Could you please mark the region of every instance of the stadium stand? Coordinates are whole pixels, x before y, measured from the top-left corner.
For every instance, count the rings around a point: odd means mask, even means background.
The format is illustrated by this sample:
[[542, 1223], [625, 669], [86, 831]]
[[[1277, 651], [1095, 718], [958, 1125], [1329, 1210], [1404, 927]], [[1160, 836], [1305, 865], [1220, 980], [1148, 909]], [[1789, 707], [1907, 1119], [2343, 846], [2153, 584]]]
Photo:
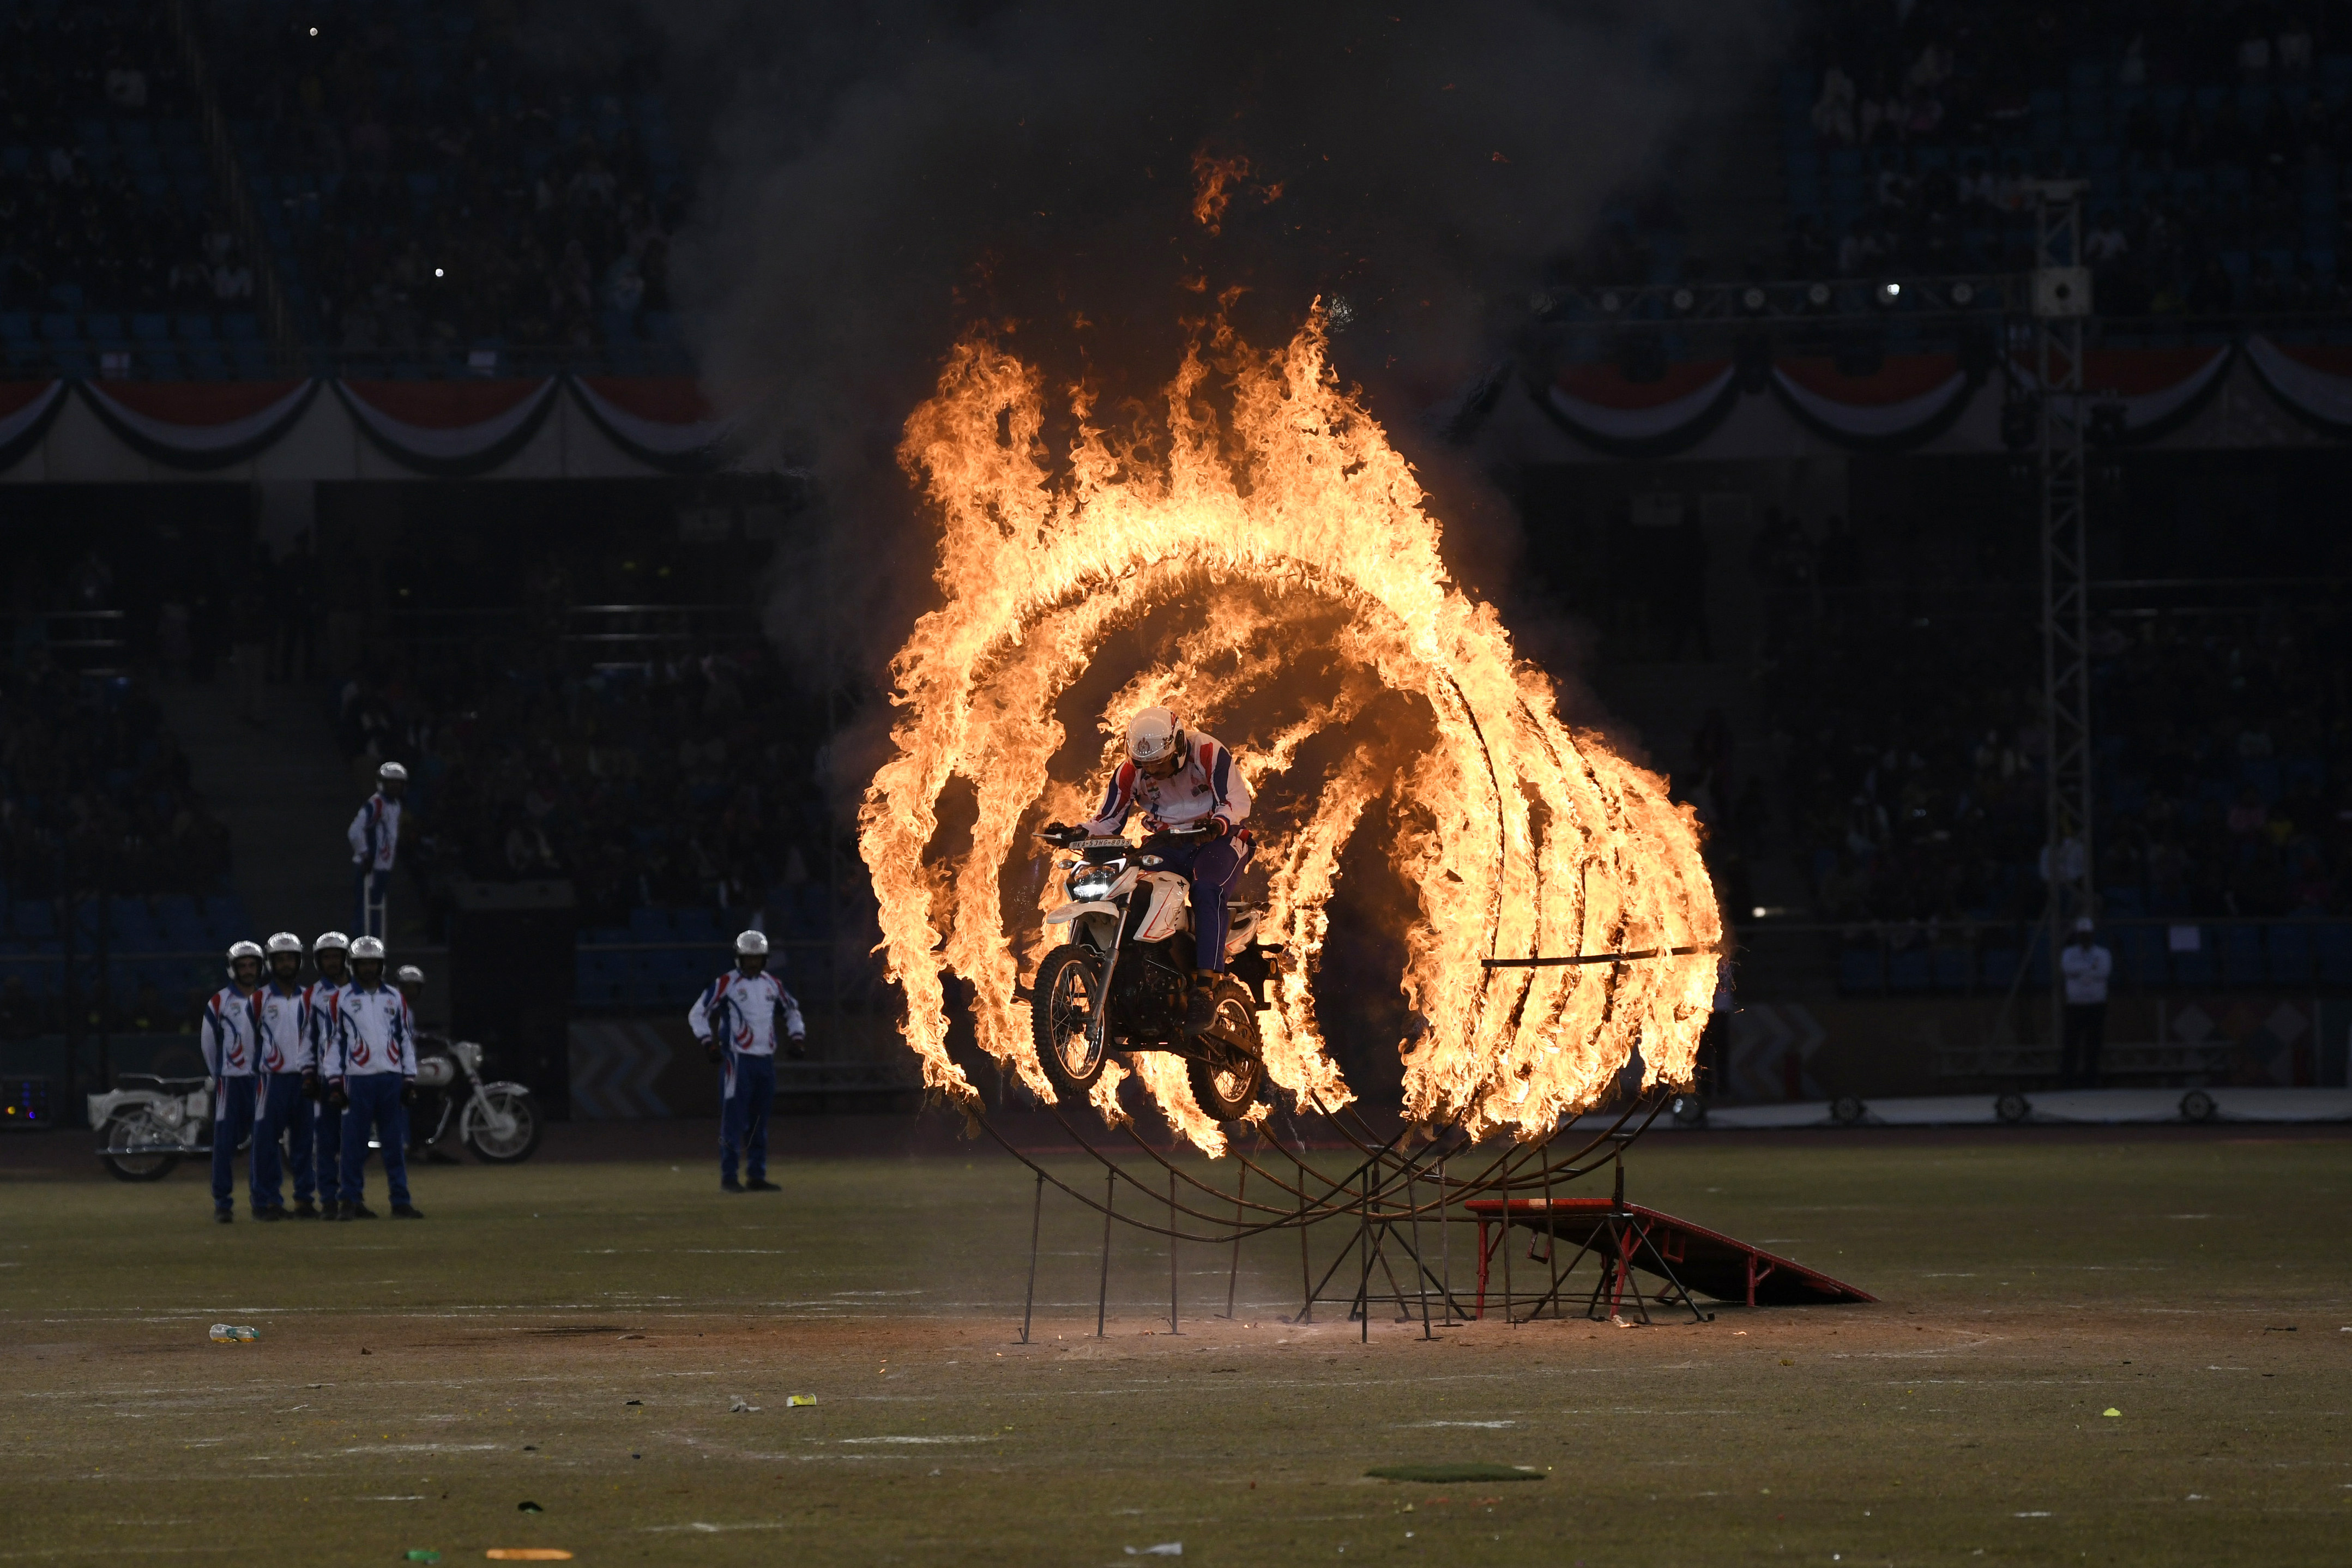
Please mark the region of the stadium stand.
[[72, 374], [128, 374], [134, 355], [146, 374], [225, 375], [260, 334], [253, 314], [254, 271], [220, 210], [166, 7], [151, 0], [0, 0], [0, 353], [13, 370], [53, 365]]
[[2032, 212], [2016, 195], [2021, 180], [2062, 174], [2086, 180], [2086, 251], [2097, 272], [2097, 308], [2105, 317], [2210, 317], [2239, 310], [2273, 314], [2343, 304], [2344, 177], [2352, 143], [2352, 29], [2344, 9], [2100, 1], [2070, 6], [1825, 4], [1781, 83], [1780, 107], [1790, 229], [1786, 268], [1797, 278], [2017, 268], [2030, 254]]
[[221, 61], [230, 134], [304, 338], [351, 373], [411, 376], [560, 363], [631, 372], [679, 363], [668, 289], [667, 235], [678, 223], [687, 184], [661, 98], [650, 89], [654, 51], [618, 39], [611, 71], [567, 70], [523, 49], [513, 8], [488, 0], [412, 0], [367, 6], [336, 0], [222, 0], [206, 12], [211, 50]]

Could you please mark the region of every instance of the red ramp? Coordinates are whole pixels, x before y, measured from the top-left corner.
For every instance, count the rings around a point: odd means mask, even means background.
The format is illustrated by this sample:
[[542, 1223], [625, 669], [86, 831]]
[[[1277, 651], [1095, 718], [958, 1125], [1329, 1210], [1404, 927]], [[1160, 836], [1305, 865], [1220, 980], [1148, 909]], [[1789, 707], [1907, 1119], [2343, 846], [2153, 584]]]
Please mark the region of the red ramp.
[[1611, 1276], [1602, 1281], [1612, 1310], [1626, 1290], [1628, 1272], [1635, 1269], [1724, 1301], [1757, 1306], [1872, 1302], [1877, 1299], [1853, 1286], [1722, 1234], [1639, 1205], [1599, 1198], [1551, 1199], [1471, 1200], [1464, 1205], [1477, 1217], [1480, 1228], [1479, 1313], [1483, 1314], [1491, 1260], [1513, 1227], [1525, 1227], [1593, 1256]]

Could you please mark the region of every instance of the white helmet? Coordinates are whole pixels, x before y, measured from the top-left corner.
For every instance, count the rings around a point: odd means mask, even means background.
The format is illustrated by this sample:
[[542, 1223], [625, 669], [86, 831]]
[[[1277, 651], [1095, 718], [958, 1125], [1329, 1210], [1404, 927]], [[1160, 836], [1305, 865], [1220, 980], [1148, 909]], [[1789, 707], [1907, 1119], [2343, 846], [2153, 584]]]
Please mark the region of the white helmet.
[[423, 985], [425, 982], [425, 973], [419, 967], [412, 964], [404, 964], [398, 969], [395, 975], [396, 982], [403, 985]]
[[734, 951], [739, 956], [767, 955], [770, 952], [770, 943], [766, 934], [757, 930], [746, 930], [738, 935], [734, 942]]
[[1164, 707], [1150, 707], [1140, 710], [1130, 719], [1127, 730], [1127, 750], [1131, 760], [1139, 765], [1160, 763], [1181, 747], [1183, 742], [1183, 732], [1173, 711]]
[[292, 953], [299, 957], [304, 952], [304, 946], [298, 935], [289, 931], [280, 931], [270, 936], [266, 942], [266, 952], [272, 956], [283, 952]]
[[383, 942], [376, 937], [364, 935], [352, 941], [350, 945], [349, 955], [353, 962], [367, 960], [383, 961], [386, 952]]
[[232, 965], [240, 959], [250, 958], [259, 962], [263, 957], [263, 951], [259, 945], [250, 941], [239, 941], [233, 943], [227, 951], [227, 957]]
[[330, 950], [341, 951], [348, 953], [352, 944], [346, 935], [339, 931], [330, 931], [319, 936], [313, 944], [312, 951], [314, 954]]
[[383, 782], [405, 782], [408, 776], [407, 771], [403, 764], [396, 762], [385, 762], [380, 766], [377, 777]]

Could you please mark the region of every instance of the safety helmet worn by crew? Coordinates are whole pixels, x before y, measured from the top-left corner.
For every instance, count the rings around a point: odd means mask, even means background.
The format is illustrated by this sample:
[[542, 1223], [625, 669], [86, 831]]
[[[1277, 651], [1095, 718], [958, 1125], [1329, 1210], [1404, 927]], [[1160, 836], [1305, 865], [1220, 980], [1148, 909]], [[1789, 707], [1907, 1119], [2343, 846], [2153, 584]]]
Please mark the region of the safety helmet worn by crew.
[[246, 983], [244, 976], [239, 973], [239, 964], [249, 959], [254, 963], [254, 974], [257, 981], [264, 963], [263, 951], [259, 945], [250, 941], [238, 941], [227, 949], [228, 974], [241, 984]]
[[1155, 706], [1141, 710], [1131, 718], [1127, 727], [1127, 746], [1129, 756], [1139, 768], [1160, 764], [1182, 749], [1183, 732], [1175, 714], [1167, 708]]

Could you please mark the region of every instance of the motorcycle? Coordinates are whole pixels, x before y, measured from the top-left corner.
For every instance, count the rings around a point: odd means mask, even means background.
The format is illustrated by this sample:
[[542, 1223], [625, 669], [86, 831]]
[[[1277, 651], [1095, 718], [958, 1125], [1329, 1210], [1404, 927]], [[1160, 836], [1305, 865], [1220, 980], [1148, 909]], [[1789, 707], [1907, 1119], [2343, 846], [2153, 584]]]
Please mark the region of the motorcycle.
[[516, 1082], [483, 1080], [483, 1047], [475, 1042], [419, 1036], [415, 1104], [408, 1109], [409, 1147], [434, 1159], [437, 1145], [454, 1125], [461, 1143], [484, 1163], [515, 1163], [529, 1159], [540, 1144], [544, 1126], [530, 1088]]
[[125, 1073], [119, 1076], [121, 1083], [151, 1083], [152, 1088], [120, 1088], [86, 1097], [90, 1127], [100, 1130], [99, 1157], [110, 1173], [123, 1182], [150, 1182], [163, 1179], [186, 1156], [209, 1156], [213, 1106], [210, 1078], [176, 1078]]
[[[1255, 903], [1228, 901], [1232, 918], [1225, 946], [1229, 973], [1217, 979], [1211, 1026], [1198, 1034], [1185, 1027], [1196, 952], [1189, 878], [1163, 867], [1161, 858], [1121, 837], [1086, 837], [1075, 829], [1037, 835], [1045, 842], [1076, 852], [1077, 858], [1058, 862], [1067, 901], [1045, 915], [1048, 925], [1069, 927], [1069, 939], [1052, 949], [1040, 964], [1031, 992], [1034, 1040], [1044, 1071], [1065, 1104], [1085, 1100], [1114, 1052], [1165, 1051], [1185, 1059], [1194, 1100], [1203, 1112], [1222, 1121], [1247, 1112], [1265, 1078], [1257, 1020], [1276, 951], [1257, 944], [1261, 910]], [[1170, 837], [1195, 837], [1206, 830], [1179, 826], [1162, 830]]]

